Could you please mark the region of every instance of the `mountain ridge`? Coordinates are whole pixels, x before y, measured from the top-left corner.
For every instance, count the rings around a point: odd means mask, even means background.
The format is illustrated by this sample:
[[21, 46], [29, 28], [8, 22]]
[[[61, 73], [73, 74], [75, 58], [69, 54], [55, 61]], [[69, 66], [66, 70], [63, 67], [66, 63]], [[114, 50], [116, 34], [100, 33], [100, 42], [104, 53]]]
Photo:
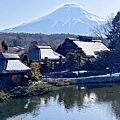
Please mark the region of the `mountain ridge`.
[[39, 18], [35, 20], [28, 23], [26, 23], [16, 27], [3, 30], [2, 32], [15, 32], [36, 33], [50, 34], [59, 33], [66, 33], [75, 34], [90, 35], [87, 33], [90, 33], [90, 29], [97, 25], [102, 24], [100, 23], [105, 22], [105, 20], [95, 15], [84, 9], [80, 6], [78, 4], [68, 3], [70, 4], [65, 4], [49, 14]]

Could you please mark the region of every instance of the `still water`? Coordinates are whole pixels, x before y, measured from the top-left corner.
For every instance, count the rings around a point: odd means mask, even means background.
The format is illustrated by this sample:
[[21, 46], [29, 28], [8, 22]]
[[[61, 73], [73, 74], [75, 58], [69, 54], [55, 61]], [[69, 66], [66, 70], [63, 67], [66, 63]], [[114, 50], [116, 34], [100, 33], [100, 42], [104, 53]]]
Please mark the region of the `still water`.
[[89, 86], [83, 87], [79, 85], [74, 85], [76, 86], [72, 86], [64, 87], [53, 93], [47, 94], [49, 95], [35, 97], [20, 99], [11, 100], [9, 101], [0, 103], [0, 120], [120, 120], [120, 85], [116, 85], [102, 86], [101, 85], [97, 86]]

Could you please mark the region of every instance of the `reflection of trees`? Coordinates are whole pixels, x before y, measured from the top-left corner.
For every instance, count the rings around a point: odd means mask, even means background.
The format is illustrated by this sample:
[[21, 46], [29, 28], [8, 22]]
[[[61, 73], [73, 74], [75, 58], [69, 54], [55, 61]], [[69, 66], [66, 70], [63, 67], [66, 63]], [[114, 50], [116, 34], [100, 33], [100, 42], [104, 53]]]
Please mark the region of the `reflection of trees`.
[[59, 97], [58, 99], [59, 103], [63, 103], [66, 109], [71, 109], [76, 106], [80, 109], [81, 108], [87, 103], [85, 102], [91, 102], [97, 100], [97, 97], [95, 92], [89, 89], [79, 90], [79, 85], [77, 90], [76, 91], [76, 86], [73, 87], [71, 87], [63, 88], [58, 91], [58, 95]]
[[[25, 113], [31, 113], [35, 116], [38, 116], [36, 115], [40, 114], [40, 109], [42, 105], [45, 105], [47, 108], [53, 101], [57, 101], [61, 106], [62, 103], [67, 110], [71, 110], [75, 107], [79, 108], [77, 109], [81, 109], [85, 106], [86, 108], [89, 102], [90, 105], [92, 102], [96, 102], [96, 104], [105, 103], [103, 104], [110, 103], [113, 113], [115, 113], [118, 118], [120, 118], [120, 98], [119, 100], [120, 94], [120, 87], [118, 86], [105, 87], [97, 88], [82, 89], [80, 88], [82, 87], [77, 85], [77, 87], [75, 86], [63, 87], [53, 93], [48, 94], [43, 96], [21, 99], [17, 99], [6, 102], [4, 102], [0, 103], [0, 120], [4, 120], [9, 117], [11, 116], [24, 114]], [[25, 107], [26, 106], [28, 107]]]
[[[4, 120], [9, 117], [11, 116], [18, 115], [34, 111], [35, 109], [36, 111], [36, 106], [38, 103], [37, 102], [30, 102], [28, 106], [27, 107], [26, 109], [25, 106], [26, 105], [28, 104], [28, 99], [27, 98], [25, 99], [17, 99], [5, 102], [0, 103], [0, 120]], [[30, 101], [34, 101], [35, 98], [35, 101], [36, 101], [35, 97], [34, 99], [30, 99]]]
[[120, 87], [118, 86], [112, 86], [104, 87], [102, 86], [101, 88], [95, 87], [97, 88], [91, 88], [82, 90], [78, 89], [76, 92], [75, 87], [73, 87], [63, 88], [58, 91], [58, 97], [59, 95], [58, 99], [59, 103], [63, 103], [66, 109], [71, 109], [76, 106], [80, 109], [81, 108], [85, 105], [85, 101], [87, 98], [87, 102], [91, 102], [90, 103], [94, 101], [98, 103], [111, 103], [112, 110], [110, 110], [114, 112], [112, 113], [115, 113], [116, 117], [119, 118], [120, 118], [120, 98], [119, 100], [120, 94]]
[[80, 106], [81, 106], [83, 102], [83, 98], [85, 93], [84, 92], [86, 91], [77, 91], [76, 92], [75, 87], [66, 87], [68, 88], [63, 88], [58, 91], [59, 96], [58, 100], [59, 102], [64, 104], [66, 109], [72, 109], [75, 105]]
[[120, 119], [120, 98], [119, 100], [120, 94], [120, 86], [113, 86], [111, 87], [106, 87], [99, 89], [95, 89], [95, 92], [97, 95], [99, 102], [111, 102], [112, 110], [114, 114], [115, 112], [116, 117]]

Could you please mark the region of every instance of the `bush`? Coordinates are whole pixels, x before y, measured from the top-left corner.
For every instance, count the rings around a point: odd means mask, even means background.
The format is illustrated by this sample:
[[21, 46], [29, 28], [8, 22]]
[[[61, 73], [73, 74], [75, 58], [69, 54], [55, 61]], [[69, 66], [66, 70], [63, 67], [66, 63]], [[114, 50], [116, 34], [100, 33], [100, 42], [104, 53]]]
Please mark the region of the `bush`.
[[0, 90], [0, 101], [3, 101], [8, 99], [9, 97], [8, 93], [7, 95], [3, 90]]

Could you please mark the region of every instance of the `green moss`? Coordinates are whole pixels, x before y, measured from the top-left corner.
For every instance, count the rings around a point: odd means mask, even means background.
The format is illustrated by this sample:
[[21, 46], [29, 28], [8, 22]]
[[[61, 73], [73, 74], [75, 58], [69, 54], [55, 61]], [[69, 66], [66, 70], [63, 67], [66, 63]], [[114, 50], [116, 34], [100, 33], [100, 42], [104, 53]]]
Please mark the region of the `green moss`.
[[37, 84], [36, 84], [28, 86], [19, 86], [12, 89], [6, 90], [1, 90], [0, 93], [0, 101], [6, 100], [12, 98], [17, 98], [26, 97], [33, 96], [42, 95], [46, 93], [53, 92], [55, 89], [55, 87], [49, 84], [45, 83], [39, 83]]

